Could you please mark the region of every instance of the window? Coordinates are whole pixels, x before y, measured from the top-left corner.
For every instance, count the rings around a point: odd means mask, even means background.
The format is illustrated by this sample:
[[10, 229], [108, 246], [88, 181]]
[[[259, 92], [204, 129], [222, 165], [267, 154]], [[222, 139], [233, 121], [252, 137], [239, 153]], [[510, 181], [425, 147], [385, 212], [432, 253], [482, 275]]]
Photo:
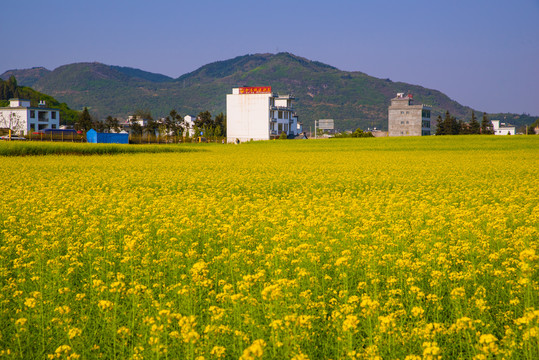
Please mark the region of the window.
[[282, 130], [282, 125], [284, 124], [279, 123], [278, 126], [278, 131], [281, 132]]
[[401, 111], [401, 114], [404, 114], [404, 111]]
[[404, 121], [401, 121], [401, 124], [404, 124]]
[[272, 118], [273, 119], [275, 115], [274, 112], [275, 111], [270, 111], [270, 118]]
[[409, 114], [409, 111], [406, 111], [406, 114]]
[[30, 118], [35, 118], [35, 110], [30, 110]]
[[56, 124], [52, 124], [51, 127], [52, 129], [56, 129]]
[[285, 119], [288, 119], [289, 117], [289, 113], [287, 112], [285, 112]]
[[282, 111], [278, 111], [278, 118], [281, 118], [282, 120], [283, 116], [283, 112]]
[[409, 121], [406, 121], [406, 124], [409, 124]]
[[51, 113], [51, 119], [56, 119], [56, 112], [54, 111], [52, 112]]

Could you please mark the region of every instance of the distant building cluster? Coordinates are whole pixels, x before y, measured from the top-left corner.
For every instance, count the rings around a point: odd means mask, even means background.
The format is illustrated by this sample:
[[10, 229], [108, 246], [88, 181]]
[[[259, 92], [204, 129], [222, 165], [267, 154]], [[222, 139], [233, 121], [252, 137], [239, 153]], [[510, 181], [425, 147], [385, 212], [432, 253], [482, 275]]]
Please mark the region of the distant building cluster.
[[[226, 130], [227, 142], [242, 142], [254, 140], [267, 140], [285, 137], [290, 138], [307, 138], [293, 105], [294, 95], [280, 95], [273, 92], [270, 86], [261, 87], [243, 87], [233, 88], [231, 94], [226, 95]], [[423, 104], [414, 105], [412, 94], [398, 93], [396, 97], [392, 98], [388, 111], [388, 132], [372, 129], [372, 133], [375, 137], [384, 136], [426, 136], [433, 135], [431, 120], [431, 107]], [[10, 99], [9, 107], [0, 107], [0, 129], [9, 129], [18, 135], [26, 135], [35, 131], [41, 131], [47, 129], [60, 129], [60, 114], [58, 109], [47, 108], [45, 101], [40, 101], [37, 107], [32, 107], [29, 99]], [[136, 116], [129, 116], [127, 120], [118, 123], [117, 129], [108, 132], [131, 133], [135, 123], [143, 128], [147, 126], [149, 120]], [[494, 135], [516, 135], [516, 127], [497, 120], [491, 120]], [[192, 115], [184, 115], [182, 125], [186, 136], [191, 137], [195, 136], [197, 117]], [[322, 119], [318, 121], [319, 129], [334, 129], [333, 119]], [[165, 118], [156, 121], [163, 126]], [[331, 121], [331, 128], [325, 123]]]

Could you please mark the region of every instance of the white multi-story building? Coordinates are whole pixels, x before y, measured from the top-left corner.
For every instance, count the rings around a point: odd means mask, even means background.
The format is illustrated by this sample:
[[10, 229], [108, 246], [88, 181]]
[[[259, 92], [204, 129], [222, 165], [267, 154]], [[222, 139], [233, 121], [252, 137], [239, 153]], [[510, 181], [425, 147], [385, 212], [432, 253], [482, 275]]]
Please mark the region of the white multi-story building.
[[45, 101], [40, 101], [38, 107], [32, 107], [30, 100], [20, 99], [10, 99], [10, 103], [9, 107], [4, 107], [0, 108], [0, 128], [11, 129], [15, 134], [25, 135], [33, 131], [37, 131], [45, 129], [59, 129], [60, 114], [58, 109], [47, 108]]
[[183, 133], [187, 136], [192, 137], [194, 136], [194, 132], [195, 122], [197, 118], [196, 116], [188, 115], [186, 115], [185, 117], [184, 115], [185, 133]]
[[516, 127], [507, 125], [504, 123], [500, 123], [500, 121], [498, 120], [492, 120], [491, 122], [493, 126], [494, 135], [515, 135], [516, 133]]
[[272, 92], [271, 87], [241, 87], [243, 88], [232, 88], [232, 94], [227, 94], [227, 142], [233, 142], [237, 140], [242, 142], [252, 140], [268, 140], [278, 138], [283, 131], [287, 136], [298, 136], [302, 131], [302, 125], [298, 121], [298, 117], [295, 112], [292, 103], [294, 97], [290, 95], [281, 96]]

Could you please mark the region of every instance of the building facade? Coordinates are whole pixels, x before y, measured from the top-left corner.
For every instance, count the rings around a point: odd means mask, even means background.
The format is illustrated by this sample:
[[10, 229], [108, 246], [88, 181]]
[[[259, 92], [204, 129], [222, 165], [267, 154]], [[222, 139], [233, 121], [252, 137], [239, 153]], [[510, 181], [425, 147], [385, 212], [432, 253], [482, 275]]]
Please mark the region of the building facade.
[[396, 98], [391, 99], [391, 104], [388, 109], [388, 136], [422, 136], [431, 135], [431, 107], [426, 105], [413, 105], [413, 98], [410, 94], [405, 96], [404, 93], [398, 93]]
[[515, 135], [516, 133], [516, 127], [514, 126], [507, 125], [506, 123], [502, 123], [501, 124], [499, 120], [492, 120], [491, 122], [493, 126], [494, 135]]
[[253, 140], [268, 140], [278, 138], [283, 132], [288, 136], [297, 136], [302, 132], [302, 128], [292, 104], [294, 97], [290, 95], [279, 95], [272, 92], [271, 87], [241, 87], [243, 88], [232, 88], [232, 94], [227, 94], [227, 142], [233, 142], [238, 140], [241, 142]]
[[45, 101], [40, 101], [38, 107], [32, 107], [30, 100], [22, 99], [10, 99], [10, 103], [9, 107], [4, 107], [0, 108], [0, 128], [11, 129], [15, 134], [25, 135], [33, 131], [37, 131], [47, 129], [59, 129], [60, 117], [60, 113], [58, 109], [47, 108]]
[[185, 130], [184, 135], [189, 137], [193, 137], [194, 136], [195, 128], [195, 122], [197, 119], [197, 117], [192, 115], [185, 115], [184, 118], [184, 122]]

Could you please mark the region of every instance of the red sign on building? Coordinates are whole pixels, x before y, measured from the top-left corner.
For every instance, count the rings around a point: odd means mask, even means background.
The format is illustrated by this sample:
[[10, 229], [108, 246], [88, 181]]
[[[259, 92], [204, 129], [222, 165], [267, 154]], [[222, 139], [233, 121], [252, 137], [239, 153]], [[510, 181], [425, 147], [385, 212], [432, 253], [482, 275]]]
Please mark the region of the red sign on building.
[[263, 87], [243, 87], [239, 88], [239, 93], [242, 94], [256, 94], [271, 93], [271, 86], [267, 86]]

